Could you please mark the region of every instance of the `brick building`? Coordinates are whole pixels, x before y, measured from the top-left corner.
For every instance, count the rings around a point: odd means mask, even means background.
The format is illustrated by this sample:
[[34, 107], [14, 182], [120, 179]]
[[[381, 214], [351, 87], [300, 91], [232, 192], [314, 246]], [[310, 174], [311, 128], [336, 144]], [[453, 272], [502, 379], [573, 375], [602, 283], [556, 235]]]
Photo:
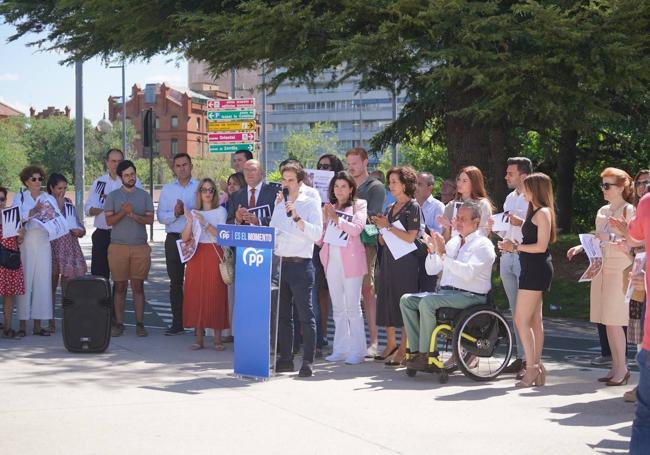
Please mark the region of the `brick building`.
[[62, 117], [70, 118], [71, 109], [67, 106], [64, 107], [64, 110], [60, 110], [52, 106], [50, 106], [38, 113], [36, 113], [36, 109], [34, 107], [30, 107], [30, 117], [38, 119], [46, 119], [52, 117], [59, 117], [64, 116]]
[[12, 117], [19, 116], [23, 116], [24, 114], [16, 109], [8, 105], [1, 102], [0, 103], [0, 120], [6, 119]]
[[[161, 84], [147, 84], [143, 90], [136, 83], [132, 88], [131, 96], [126, 105], [126, 114], [127, 120], [132, 122], [136, 131], [135, 149], [140, 157], [144, 157], [144, 151], [142, 139], [143, 133], [143, 112], [149, 108], [153, 109], [156, 120], [156, 129], [155, 133], [156, 149], [160, 156], [170, 158], [179, 153], [186, 152], [195, 157], [205, 157], [208, 153], [207, 130], [207, 101], [212, 98], [227, 98], [227, 93], [220, 90], [217, 86], [209, 85], [198, 87], [201, 92], [182, 87], [174, 87], [163, 83]], [[122, 114], [121, 97], [110, 96], [109, 101], [109, 119], [114, 125], [120, 122]]]

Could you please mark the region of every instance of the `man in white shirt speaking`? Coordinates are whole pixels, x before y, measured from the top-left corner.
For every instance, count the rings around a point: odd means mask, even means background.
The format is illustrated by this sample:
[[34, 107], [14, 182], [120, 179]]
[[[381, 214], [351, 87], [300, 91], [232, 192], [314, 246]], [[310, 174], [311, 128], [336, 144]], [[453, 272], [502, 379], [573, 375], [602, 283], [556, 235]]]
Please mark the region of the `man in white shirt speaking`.
[[311, 296], [314, 283], [314, 268], [312, 261], [314, 243], [321, 238], [323, 228], [320, 201], [308, 196], [299, 190], [304, 177], [304, 170], [299, 164], [289, 163], [281, 168], [283, 192], [278, 192], [270, 225], [276, 229], [276, 238], [275, 255], [281, 257], [282, 263], [278, 317], [278, 345], [279, 359], [276, 365], [276, 373], [294, 371], [293, 358], [293, 341], [294, 323], [292, 315], [292, 301], [296, 308], [302, 331], [304, 345], [303, 350], [303, 363], [298, 375], [305, 378], [313, 375], [312, 367], [316, 340], [316, 328]]
[[496, 255], [493, 245], [489, 239], [477, 232], [480, 223], [481, 211], [479, 204], [467, 200], [458, 210], [456, 218], [456, 229], [460, 235], [452, 237], [446, 245], [442, 236], [435, 232], [427, 241], [429, 252], [425, 264], [427, 273], [434, 275], [442, 272], [439, 291], [435, 293], [421, 294], [405, 294], [399, 302], [413, 357], [407, 363], [407, 367], [416, 370], [425, 370], [428, 365], [428, 354], [431, 335], [437, 324], [436, 317], [436, 310], [442, 307], [462, 309], [472, 306], [485, 303], [487, 295], [491, 288], [491, 274]]

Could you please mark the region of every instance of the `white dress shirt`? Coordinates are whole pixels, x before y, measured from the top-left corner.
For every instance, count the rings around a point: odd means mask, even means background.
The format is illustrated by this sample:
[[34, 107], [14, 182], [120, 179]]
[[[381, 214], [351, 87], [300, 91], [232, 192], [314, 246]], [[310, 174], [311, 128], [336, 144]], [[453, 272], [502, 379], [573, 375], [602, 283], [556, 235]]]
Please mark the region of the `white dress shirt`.
[[[525, 199], [524, 195], [519, 193], [515, 190], [510, 193], [507, 196], [504, 203], [504, 212], [515, 215], [521, 219], [525, 219], [528, 211], [529, 204]], [[497, 232], [498, 235], [505, 239], [511, 240], [517, 243], [522, 243], [523, 237], [521, 226], [515, 226], [511, 224], [507, 232]]]
[[178, 199], [182, 201], [184, 205], [184, 210], [189, 210], [194, 209], [199, 182], [195, 179], [191, 179], [184, 187], [177, 179], [174, 182], [164, 185], [161, 192], [157, 210], [157, 217], [159, 222], [164, 225], [166, 233], [174, 233], [179, 234], [183, 231], [186, 221], [184, 214], [176, 218], [174, 210]]
[[442, 202], [436, 199], [430, 194], [429, 197], [420, 205], [421, 211], [421, 217], [422, 219], [421, 226], [423, 230], [426, 225], [432, 231], [442, 233], [443, 229], [437, 222], [437, 217], [444, 214], [445, 206]]
[[276, 236], [275, 255], [283, 257], [293, 257], [312, 258], [314, 243], [321, 239], [323, 227], [322, 224], [322, 215], [320, 203], [320, 196], [317, 201], [314, 197], [307, 196], [304, 192], [300, 192], [294, 204], [295, 210], [304, 223], [304, 231], [298, 227], [298, 223], [294, 222], [292, 217], [286, 215], [285, 204], [284, 200], [276, 204], [270, 223], [270, 227], [276, 228]]
[[[25, 229], [27, 231], [34, 229], [43, 229], [41, 225], [35, 222], [30, 219], [29, 212], [34, 209], [39, 201], [43, 203], [48, 202], [52, 205], [55, 211], [59, 216], [63, 216], [59, 208], [58, 203], [54, 197], [48, 193], [42, 192], [35, 200], [27, 189], [18, 193], [14, 197], [14, 206], [18, 206], [21, 220], [23, 221]], [[30, 220], [25, 223], [24, 222], [25, 220]]]
[[[96, 208], [102, 210], [101, 213], [94, 217], [94, 226], [99, 229], [108, 230], [113, 229], [106, 222], [104, 210], [104, 204], [105, 198], [109, 193], [122, 187], [122, 179], [118, 176], [114, 179], [111, 178], [109, 174], [104, 174], [96, 179], [93, 183], [89, 192], [88, 199], [85, 204], [84, 209], [86, 216], [90, 216], [90, 208]], [[136, 179], [136, 186], [141, 189], [141, 182]]]
[[437, 275], [442, 269], [442, 275], [440, 283], [441, 287], [448, 286], [480, 294], [487, 294], [491, 288], [492, 267], [496, 258], [496, 254], [492, 242], [487, 238], [475, 231], [466, 237], [465, 242], [461, 247], [461, 235], [453, 236], [446, 244], [446, 253], [441, 256], [436, 253], [430, 254], [426, 257], [425, 266], [428, 275]]
[[301, 184], [299, 188], [299, 193], [304, 194], [307, 196], [317, 200], [320, 207], [321, 203], [322, 205], [322, 200], [319, 191], [314, 188], [307, 185], [301, 182]]

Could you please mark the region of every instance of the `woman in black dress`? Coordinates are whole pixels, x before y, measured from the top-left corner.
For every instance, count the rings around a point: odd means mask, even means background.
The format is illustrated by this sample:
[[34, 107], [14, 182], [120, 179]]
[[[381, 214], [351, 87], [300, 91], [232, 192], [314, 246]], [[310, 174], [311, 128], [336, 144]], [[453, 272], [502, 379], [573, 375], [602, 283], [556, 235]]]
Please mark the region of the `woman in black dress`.
[[[405, 294], [418, 292], [418, 258], [415, 251], [407, 254], [398, 259], [394, 258], [388, 247], [383, 247], [380, 264], [379, 275], [376, 281], [377, 297], [377, 326], [385, 327], [387, 335], [387, 344], [383, 352], [374, 359], [379, 360], [386, 360], [386, 366], [399, 366], [405, 357], [407, 341], [399, 304], [401, 296]], [[372, 220], [380, 230], [380, 244], [385, 245], [383, 235], [389, 232], [407, 243], [414, 242], [419, 233], [420, 225], [420, 207], [414, 198], [417, 179], [417, 175], [413, 167], [393, 167], [388, 172], [387, 177], [391, 194], [395, 197], [396, 202], [388, 207], [385, 214], [373, 217]], [[400, 328], [402, 336], [401, 343], [398, 349], [395, 328]], [[397, 228], [392, 224], [397, 221], [401, 222], [404, 229]]]
[[519, 253], [521, 268], [517, 298], [517, 304], [514, 317], [516, 327], [520, 335], [526, 358], [534, 360], [527, 362], [525, 375], [515, 386], [520, 387], [530, 387], [534, 385], [544, 385], [546, 373], [541, 361], [544, 338], [542, 315], [542, 293], [549, 290], [553, 274], [553, 267], [548, 247], [556, 238], [555, 212], [551, 179], [543, 173], [533, 173], [524, 180], [525, 197], [529, 204], [528, 214], [522, 228], [523, 240], [520, 246], [508, 240], [499, 242], [499, 250]]

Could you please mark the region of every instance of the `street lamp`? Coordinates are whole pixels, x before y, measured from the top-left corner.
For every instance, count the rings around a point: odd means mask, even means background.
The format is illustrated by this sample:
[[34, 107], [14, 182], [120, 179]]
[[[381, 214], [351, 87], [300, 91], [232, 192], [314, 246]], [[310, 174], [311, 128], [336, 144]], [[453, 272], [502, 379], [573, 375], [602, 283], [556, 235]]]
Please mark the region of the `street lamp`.
[[123, 59], [121, 65], [109, 66], [109, 68], [121, 68], [122, 84], [122, 144], [122, 152], [126, 157], [126, 107], [125, 84], [125, 63]]

